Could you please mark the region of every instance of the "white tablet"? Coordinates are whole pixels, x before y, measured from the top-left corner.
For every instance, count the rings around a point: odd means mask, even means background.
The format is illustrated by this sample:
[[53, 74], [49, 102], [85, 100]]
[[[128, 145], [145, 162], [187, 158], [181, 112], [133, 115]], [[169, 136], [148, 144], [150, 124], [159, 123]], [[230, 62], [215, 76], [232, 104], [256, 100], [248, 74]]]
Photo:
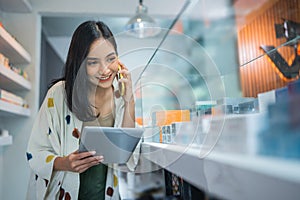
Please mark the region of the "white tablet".
[[89, 126], [85, 126], [81, 134], [79, 149], [79, 152], [92, 151], [96, 151], [96, 155], [104, 155], [104, 164], [110, 163], [114, 163], [123, 164], [127, 162], [136, 147], [142, 136], [144, 131], [142, 128], [121, 128], [105, 127]]

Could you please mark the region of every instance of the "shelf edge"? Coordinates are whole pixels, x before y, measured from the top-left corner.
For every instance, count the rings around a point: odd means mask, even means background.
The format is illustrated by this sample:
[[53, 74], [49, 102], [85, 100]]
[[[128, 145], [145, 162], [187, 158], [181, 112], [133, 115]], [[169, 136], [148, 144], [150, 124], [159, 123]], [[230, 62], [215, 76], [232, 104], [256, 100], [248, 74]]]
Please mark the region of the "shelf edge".
[[31, 115], [30, 109], [21, 107], [22, 106], [17, 106], [7, 102], [0, 100], [0, 112], [5, 112], [9, 114], [24, 116], [30, 116], [30, 113]]
[[26, 89], [27, 90], [31, 90], [31, 83], [23, 77], [20, 75], [7, 68], [0, 64], [0, 74], [1, 74], [7, 78], [11, 80], [11, 82], [13, 82], [17, 84], [22, 88]]
[[0, 136], [0, 146], [2, 146], [11, 145], [12, 143], [12, 136], [10, 135], [8, 136], [4, 136], [6, 137]]
[[[22, 45], [13, 38], [10, 33], [5, 30], [5, 28], [0, 26], [0, 37], [2, 37], [3, 41], [7, 43], [15, 52], [19, 56], [23, 58], [24, 62], [23, 64], [29, 64], [31, 61], [31, 57], [29, 53], [24, 49]], [[13, 64], [22, 64], [16, 61], [14, 62], [17, 62]], [[9, 57], [9, 59], [14, 60], [14, 59]], [[10, 55], [5, 55], [8, 56]]]

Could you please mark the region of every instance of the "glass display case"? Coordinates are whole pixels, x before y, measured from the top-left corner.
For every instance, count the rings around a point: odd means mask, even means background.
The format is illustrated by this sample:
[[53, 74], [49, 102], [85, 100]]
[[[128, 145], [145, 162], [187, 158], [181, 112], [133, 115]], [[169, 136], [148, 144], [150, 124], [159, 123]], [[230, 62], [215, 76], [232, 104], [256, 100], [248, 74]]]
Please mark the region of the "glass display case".
[[[263, 0], [255, 3], [243, 0], [210, 2], [204, 1], [196, 3], [194, 8], [198, 13], [197, 17], [181, 17], [174, 28], [169, 33], [167, 25], [156, 38], [139, 40], [138, 45], [131, 49], [127, 46], [121, 51], [120, 58], [131, 66], [135, 84], [136, 110], [137, 123], [146, 129], [144, 139], [142, 156], [173, 173], [182, 177], [190, 183], [222, 199], [271, 199], [279, 197], [293, 199], [300, 193], [296, 190], [300, 183], [300, 177], [295, 175], [300, 168], [299, 133], [299, 105], [295, 102], [299, 100], [300, 38], [300, 2], [296, 0]], [[261, 193], [250, 191], [259, 182]], [[226, 180], [222, 181], [217, 176], [224, 176]], [[253, 177], [253, 183], [245, 181]], [[227, 181], [233, 178], [233, 182]]]

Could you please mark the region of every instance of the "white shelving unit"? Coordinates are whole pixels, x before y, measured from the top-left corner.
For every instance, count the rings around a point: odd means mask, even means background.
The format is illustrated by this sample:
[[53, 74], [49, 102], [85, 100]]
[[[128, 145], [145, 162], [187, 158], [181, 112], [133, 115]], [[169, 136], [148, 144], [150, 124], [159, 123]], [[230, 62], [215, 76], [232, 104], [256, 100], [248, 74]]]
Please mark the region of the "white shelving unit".
[[30, 109], [15, 105], [11, 103], [6, 102], [2, 100], [0, 100], [0, 116], [13, 116], [17, 115], [24, 116], [30, 116]]
[[12, 136], [10, 135], [11, 136], [6, 136], [4, 137], [0, 136], [0, 146], [11, 145], [12, 143]]
[[[38, 17], [33, 13], [24, 14], [18, 12], [16, 13], [5, 12], [3, 9], [3, 21], [4, 27], [11, 35], [16, 37], [17, 41], [9, 39], [0, 34], [0, 40], [8, 44], [6, 48], [10, 49], [11, 54], [6, 56], [14, 66], [26, 71], [29, 76], [31, 86], [31, 90], [26, 89], [26, 84], [16, 84], [18, 87], [7, 91], [23, 98], [29, 103], [29, 109], [25, 109], [11, 104], [5, 104], [8, 102], [1, 102], [0, 121], [0, 129], [7, 130], [12, 137], [12, 144], [7, 146], [0, 146], [0, 199], [26, 199], [26, 188], [22, 187], [27, 184], [30, 174], [30, 170], [28, 170], [28, 163], [24, 162], [24, 155], [22, 151], [27, 148], [27, 141], [30, 136], [31, 129], [34, 119], [33, 113], [38, 107], [38, 103], [36, 98], [37, 90], [34, 86], [34, 84], [39, 84], [39, 81], [34, 78], [36, 74], [36, 68], [33, 57], [40, 55], [40, 49], [36, 48], [40, 42], [36, 39], [39, 38], [41, 28]], [[5, 1], [5, 6], [11, 2], [15, 4], [14, 8], [18, 7], [17, 4], [24, 0], [14, 0], [12, 1]], [[11, 76], [7, 85], [13, 85], [17, 78]], [[9, 192], [13, 186], [19, 188], [20, 192], [16, 193]], [[6, 87], [6, 84], [0, 83], [0, 89]], [[0, 52], [4, 52], [2, 45], [0, 48]], [[26, 53], [20, 53], [24, 48]], [[16, 41], [19, 45], [13, 45]]]
[[19, 64], [28, 64], [31, 62], [31, 58], [29, 53], [7, 32], [4, 28], [0, 26], [0, 52], [6, 56], [7, 57], [8, 57], [11, 62], [16, 65]]
[[[21, 44], [16, 41], [4, 28], [0, 26], [0, 52], [9, 59], [9, 61], [15, 65], [26, 65], [31, 62], [31, 58], [29, 53], [23, 48]], [[21, 91], [27, 91], [31, 90], [31, 83], [22, 76], [7, 68], [0, 64], [0, 88], [8, 91], [13, 93]], [[30, 110], [4, 101], [0, 100], [0, 117], [21, 116], [30, 116]]]
[[31, 88], [31, 84], [30, 82], [20, 75], [7, 68], [0, 64], [0, 86], [1, 88], [9, 91], [30, 90]]
[[200, 158], [200, 152], [205, 150], [195, 146], [189, 147], [185, 147], [177, 145], [165, 144], [147, 142], [142, 144], [142, 154], [145, 158], [170, 171], [175, 174], [179, 175], [192, 184], [210, 193], [222, 198], [234, 200], [247, 199], [265, 200], [266, 199], [298, 199], [300, 195], [300, 161], [296, 160], [289, 160], [258, 156], [253, 156], [242, 154], [224, 153], [212, 151], [208, 153], [206, 157]]

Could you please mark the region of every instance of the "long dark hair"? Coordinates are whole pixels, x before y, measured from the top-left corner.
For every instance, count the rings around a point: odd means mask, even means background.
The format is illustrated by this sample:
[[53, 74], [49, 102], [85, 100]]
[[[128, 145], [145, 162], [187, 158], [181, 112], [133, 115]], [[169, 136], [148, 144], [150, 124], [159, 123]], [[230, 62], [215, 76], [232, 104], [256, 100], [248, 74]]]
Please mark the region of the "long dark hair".
[[68, 53], [66, 63], [64, 69], [64, 73], [63, 78], [59, 79], [65, 81], [65, 86], [66, 98], [68, 107], [80, 120], [85, 121], [89, 121], [95, 119], [96, 117], [91, 106], [91, 104], [88, 98], [89, 90], [89, 83], [87, 80], [87, 74], [85, 64], [85, 60], [89, 52], [91, 45], [94, 41], [98, 39], [103, 38], [109, 41], [113, 46], [117, 54], [117, 45], [113, 35], [111, 31], [108, 26], [104, 23], [100, 21], [86, 21], [79, 25], [73, 34]]

